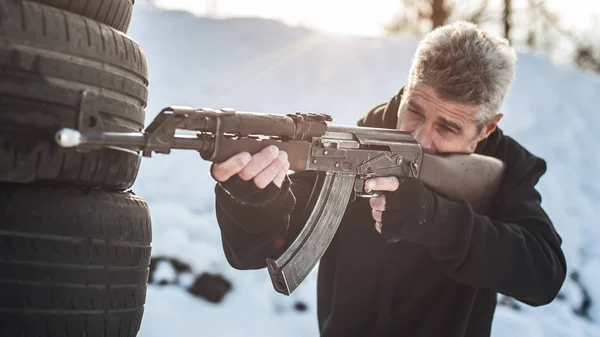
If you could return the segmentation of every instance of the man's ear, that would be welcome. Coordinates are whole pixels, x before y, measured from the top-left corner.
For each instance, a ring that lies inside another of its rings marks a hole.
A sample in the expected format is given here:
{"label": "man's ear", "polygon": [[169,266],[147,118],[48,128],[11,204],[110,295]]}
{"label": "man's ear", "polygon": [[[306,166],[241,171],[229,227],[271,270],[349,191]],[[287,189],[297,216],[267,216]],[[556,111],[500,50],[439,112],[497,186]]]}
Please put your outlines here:
{"label": "man's ear", "polygon": [[495,131],[500,120],[502,119],[503,115],[502,113],[498,113],[487,123],[484,125],[478,139],[478,141],[480,141],[488,137],[491,133]]}

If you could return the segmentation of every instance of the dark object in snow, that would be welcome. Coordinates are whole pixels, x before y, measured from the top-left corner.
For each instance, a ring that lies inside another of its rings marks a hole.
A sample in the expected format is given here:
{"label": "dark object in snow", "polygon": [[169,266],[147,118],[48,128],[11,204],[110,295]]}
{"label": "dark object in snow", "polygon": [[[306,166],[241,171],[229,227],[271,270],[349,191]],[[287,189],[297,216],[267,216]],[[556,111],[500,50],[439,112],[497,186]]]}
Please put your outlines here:
{"label": "dark object in snow", "polygon": [[585,288],[582,288],[583,301],[579,307],[574,309],[574,313],[579,316],[583,317],[587,319],[592,319],[589,315],[589,309],[591,306],[591,298],[589,294]]}
{"label": "dark object in snow", "polygon": [[298,301],[297,301],[294,306],[294,308],[298,311],[303,312],[307,310],[307,305],[305,303]]}
{"label": "dark object in snow", "polygon": [[169,283],[169,281],[164,279],[160,280],[158,283],[158,285],[163,286],[168,285]]}
{"label": "dark object in snow", "polygon": [[[157,266],[160,261],[165,261],[171,264],[175,271],[175,279],[170,283],[175,284],[180,284],[180,273],[191,272],[191,266],[188,264],[177,259],[178,258],[173,258],[162,256],[155,256],[157,257],[152,257],[150,265],[149,276],[149,283],[151,284],[157,282],[154,278],[154,274]],[[164,285],[164,283],[161,284],[162,281],[159,281],[159,285]]]}
{"label": "dark object in snow", "polygon": [[176,270],[177,274],[185,272],[191,272],[191,266],[188,264],[179,260],[176,258],[170,258],[169,260],[174,269]]}
{"label": "dark object in snow", "polygon": [[508,307],[517,311],[520,311],[521,309],[519,305],[515,299],[511,297],[503,296],[502,295],[498,302],[498,305]]}
{"label": "dark object in snow", "polygon": [[232,287],[232,283],[218,274],[214,274],[204,273],[197,277],[195,281],[192,286],[188,288],[189,292],[194,295],[205,299],[210,302],[217,303],[221,302],[224,296]]}
{"label": "dark object in snow", "polygon": [[579,272],[575,271],[570,274],[570,277],[574,282],[581,290],[583,299],[580,306],[573,309],[575,314],[579,316],[588,319],[592,319],[589,315],[589,309],[592,304],[591,298],[587,290],[580,281]]}

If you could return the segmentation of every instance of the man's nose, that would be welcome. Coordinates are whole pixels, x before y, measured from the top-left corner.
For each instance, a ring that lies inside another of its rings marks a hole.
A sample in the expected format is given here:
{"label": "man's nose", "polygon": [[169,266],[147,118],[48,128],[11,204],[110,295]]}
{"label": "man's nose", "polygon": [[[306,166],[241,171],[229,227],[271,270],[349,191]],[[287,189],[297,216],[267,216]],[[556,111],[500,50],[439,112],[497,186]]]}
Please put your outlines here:
{"label": "man's nose", "polygon": [[417,128],[413,134],[413,136],[421,146],[424,152],[429,153],[434,153],[435,151],[433,141],[433,133],[431,128],[427,125],[422,125],[418,128]]}

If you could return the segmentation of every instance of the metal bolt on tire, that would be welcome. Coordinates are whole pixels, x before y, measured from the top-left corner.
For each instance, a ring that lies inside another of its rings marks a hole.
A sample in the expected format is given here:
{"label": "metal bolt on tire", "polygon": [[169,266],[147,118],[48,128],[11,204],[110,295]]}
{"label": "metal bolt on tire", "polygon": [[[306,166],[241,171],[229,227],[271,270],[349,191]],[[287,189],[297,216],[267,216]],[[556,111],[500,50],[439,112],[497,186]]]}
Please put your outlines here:
{"label": "metal bolt on tire", "polygon": [[56,8],[29,1],[0,0],[0,127],[0,181],[26,183],[56,183],[124,190],[132,186],[137,176],[142,157],[138,153],[106,149],[84,153],[58,147],[54,142],[53,133],[61,127],[80,128],[95,130],[132,132],[143,130],[148,92],[148,75],[146,58],[140,46],[126,35],[102,23]]}

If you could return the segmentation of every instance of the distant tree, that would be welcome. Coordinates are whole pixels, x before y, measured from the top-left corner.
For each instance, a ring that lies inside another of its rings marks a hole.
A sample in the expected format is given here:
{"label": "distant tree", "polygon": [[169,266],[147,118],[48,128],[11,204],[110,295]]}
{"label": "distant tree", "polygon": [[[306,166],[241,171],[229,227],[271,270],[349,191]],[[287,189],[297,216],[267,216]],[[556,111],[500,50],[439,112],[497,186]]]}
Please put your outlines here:
{"label": "distant tree", "polygon": [[562,28],[559,16],[548,8],[545,0],[527,0],[527,7],[521,14],[519,21],[521,25],[527,32],[525,41],[518,42],[525,42],[525,45],[531,48],[551,55],[556,51],[554,49],[559,42],[570,39],[569,32]]}
{"label": "distant tree", "polygon": [[447,22],[450,12],[450,10],[445,0],[431,0],[430,3],[431,9],[431,13],[430,15],[432,23],[432,28],[434,29],[438,27],[442,26]]}
{"label": "distant tree", "polygon": [[216,16],[218,12],[219,2],[218,0],[209,0],[207,5],[206,14],[208,16]]}
{"label": "distant tree", "polygon": [[589,44],[581,44],[576,50],[574,60],[575,64],[580,67],[587,70],[595,72],[600,73],[600,50],[593,45]]}
{"label": "distant tree", "polygon": [[[405,0],[400,2],[400,9],[388,24],[383,27],[390,34],[406,33],[421,36],[438,27],[459,20],[463,20],[475,23],[486,28],[495,29],[516,47],[522,47],[543,53],[560,62],[567,62],[587,70],[600,73],[600,34],[598,28],[584,32],[575,32],[565,28],[561,21],[560,15],[549,8],[546,0],[526,0],[524,8],[518,9],[514,8],[512,0],[502,0],[499,7],[491,6],[488,0]],[[590,43],[590,35],[595,37]]]}
{"label": "distant tree", "polygon": [[512,0],[504,0],[503,17],[504,34],[504,38],[510,41],[511,41],[510,37],[510,33],[512,22],[511,23],[512,15]]}
{"label": "distant tree", "polygon": [[528,31],[525,45],[530,48],[541,52],[556,60],[563,62],[567,62],[588,71],[600,73],[600,37],[598,31],[598,20],[593,21],[596,27],[591,28],[587,30],[575,31],[565,28],[560,19],[560,14],[554,12],[548,8],[545,0],[528,0],[528,7],[527,16],[522,22],[527,23]]}
{"label": "distant tree", "polygon": [[447,0],[405,0],[401,2],[401,7],[389,23],[383,27],[389,34],[408,33],[421,36],[436,28],[457,20],[464,20],[478,24],[482,24],[493,21],[493,17],[490,14],[488,0],[477,1],[457,0],[453,1]]}
{"label": "distant tree", "polygon": [[600,17],[595,17],[596,20],[593,20],[595,27],[592,27],[583,34],[581,36],[576,42],[574,54],[574,63],[578,66],[589,71],[600,73],[600,25],[599,23]]}

